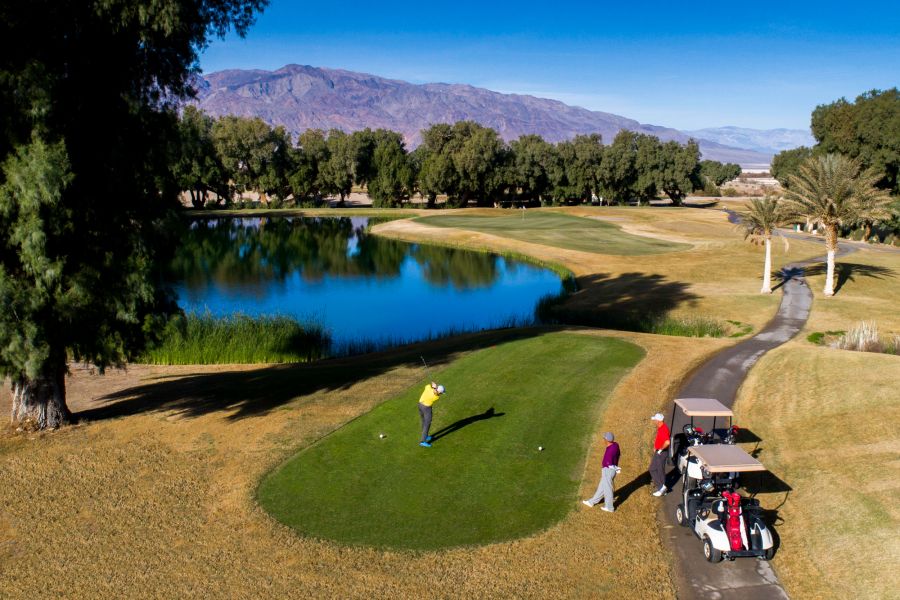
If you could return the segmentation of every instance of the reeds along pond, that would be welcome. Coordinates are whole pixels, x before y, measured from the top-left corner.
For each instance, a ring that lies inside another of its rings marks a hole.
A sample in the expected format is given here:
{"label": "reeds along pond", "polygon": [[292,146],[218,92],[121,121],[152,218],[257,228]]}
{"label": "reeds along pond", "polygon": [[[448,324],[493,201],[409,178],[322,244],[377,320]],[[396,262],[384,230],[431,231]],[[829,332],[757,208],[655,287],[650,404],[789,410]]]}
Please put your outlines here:
{"label": "reeds along pond", "polygon": [[327,356],[331,345],[331,338],[325,328],[313,321],[301,322],[288,316],[250,316],[241,314],[219,317],[208,314],[187,313],[173,318],[168,322],[159,343],[147,350],[139,360],[153,364],[210,364],[308,362]]}

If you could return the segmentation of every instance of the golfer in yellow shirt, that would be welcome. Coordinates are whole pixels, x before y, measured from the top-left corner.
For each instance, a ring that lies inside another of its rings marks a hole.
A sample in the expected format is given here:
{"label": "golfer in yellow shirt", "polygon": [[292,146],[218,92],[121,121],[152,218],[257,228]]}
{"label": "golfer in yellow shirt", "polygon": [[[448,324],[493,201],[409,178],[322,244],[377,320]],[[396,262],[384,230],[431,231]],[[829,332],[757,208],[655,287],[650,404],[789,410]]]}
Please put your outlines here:
{"label": "golfer in yellow shirt", "polygon": [[432,406],[445,391],[444,387],[432,381],[429,385],[426,386],[419,400],[418,405],[419,412],[422,424],[422,439],[419,446],[427,447],[431,447],[431,443],[432,437],[429,433],[432,417]]}

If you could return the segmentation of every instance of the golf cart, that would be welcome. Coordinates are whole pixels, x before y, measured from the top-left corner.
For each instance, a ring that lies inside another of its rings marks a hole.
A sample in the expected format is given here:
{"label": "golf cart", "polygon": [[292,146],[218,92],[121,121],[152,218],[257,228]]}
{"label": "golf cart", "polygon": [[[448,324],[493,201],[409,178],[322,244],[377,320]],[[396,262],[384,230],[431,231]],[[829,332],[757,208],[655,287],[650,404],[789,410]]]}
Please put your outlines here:
{"label": "golf cart", "polygon": [[744,498],[735,490],[738,473],[767,470],[762,464],[738,446],[725,444],[691,446],[688,450],[685,469],[682,475],[682,501],[676,508],[675,517],[679,525],[691,528],[696,536],[703,541],[703,552],[709,562],[716,563],[724,558],[731,560],[740,557],[754,557],[770,560],[775,552],[772,532],[763,521],[759,501],[751,498]]}
{"label": "golf cart", "polygon": [[[732,422],[733,413],[731,409],[727,407],[717,400],[709,398],[680,398],[675,400],[669,428],[672,433],[670,446],[671,459],[678,469],[679,473],[683,473],[687,463],[688,451],[691,447],[708,444],[734,444],[738,429]],[[685,417],[690,417],[690,422],[683,425],[681,433],[675,434],[675,428],[676,415],[679,408]],[[695,418],[712,417],[711,427],[706,431],[694,423]],[[718,418],[722,418],[724,423],[724,417],[728,418],[728,429],[716,430],[716,422]]]}

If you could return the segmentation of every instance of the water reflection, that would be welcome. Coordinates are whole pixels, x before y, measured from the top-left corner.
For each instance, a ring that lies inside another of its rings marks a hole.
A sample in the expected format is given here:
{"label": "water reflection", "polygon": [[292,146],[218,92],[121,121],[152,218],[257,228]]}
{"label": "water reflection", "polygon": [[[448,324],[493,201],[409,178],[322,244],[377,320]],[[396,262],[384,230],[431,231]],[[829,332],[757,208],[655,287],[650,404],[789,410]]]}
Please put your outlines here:
{"label": "water reflection", "polygon": [[367,218],[277,218],[197,220],[191,223],[171,265],[169,274],[185,308],[223,314],[239,311],[251,314],[283,314],[320,320],[338,338],[415,339],[447,329],[474,329],[488,327],[513,319],[527,320],[540,296],[560,291],[559,277],[549,271],[489,254],[393,241],[369,234]]}

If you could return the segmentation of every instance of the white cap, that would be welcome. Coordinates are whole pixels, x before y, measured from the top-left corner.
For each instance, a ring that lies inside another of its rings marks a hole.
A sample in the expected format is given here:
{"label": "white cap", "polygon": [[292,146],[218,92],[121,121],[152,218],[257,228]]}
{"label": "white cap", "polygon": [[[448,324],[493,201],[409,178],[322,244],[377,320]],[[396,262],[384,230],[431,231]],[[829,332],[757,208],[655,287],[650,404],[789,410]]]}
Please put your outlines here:
{"label": "white cap", "polygon": [[655,413],[651,418],[651,420],[660,421],[664,421],[664,416],[660,413]]}
{"label": "white cap", "polygon": [[436,390],[438,394],[442,394],[445,393],[445,389],[443,385],[438,385],[436,389]]}

